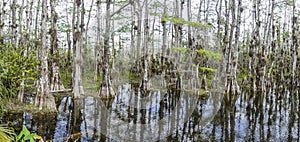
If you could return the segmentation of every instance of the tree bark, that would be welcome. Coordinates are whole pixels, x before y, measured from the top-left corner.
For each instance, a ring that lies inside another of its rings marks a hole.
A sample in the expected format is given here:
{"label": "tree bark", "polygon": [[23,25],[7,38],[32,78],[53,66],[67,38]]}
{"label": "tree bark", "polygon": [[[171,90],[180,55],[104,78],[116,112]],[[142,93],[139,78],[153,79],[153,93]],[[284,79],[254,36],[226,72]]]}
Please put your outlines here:
{"label": "tree bark", "polygon": [[[142,37],[142,7],[139,1],[137,3],[138,9],[137,7],[137,11],[135,11],[137,15],[137,25],[136,29],[137,33],[136,51],[137,51],[136,59],[138,59],[138,61],[141,57],[140,53],[141,49]],[[140,66],[140,62],[138,62],[137,67],[137,72],[140,72],[141,71]]]}
{"label": "tree bark", "polygon": [[[239,94],[240,92],[239,86],[237,80],[237,67],[238,61],[239,45],[240,30],[241,18],[241,12],[242,14],[241,4],[242,0],[238,0],[237,16],[237,20],[234,24],[236,25],[235,38],[234,48],[233,59],[232,76],[233,77],[231,81],[232,81],[232,87],[231,89],[234,94]],[[236,15],[234,14],[233,14],[234,17]],[[234,1],[236,0],[232,0]],[[235,4],[234,2],[233,4]],[[232,10],[234,10],[233,8]],[[235,13],[235,11],[233,12]]]}
{"label": "tree bark", "polygon": [[[76,98],[80,98],[80,95],[83,94],[84,94],[83,86],[82,85],[81,73],[82,60],[81,56],[81,51],[83,39],[82,40],[83,29],[82,24],[83,24],[81,19],[80,18],[80,10],[82,10],[82,8],[80,8],[81,2],[83,2],[84,1],[77,0],[76,3],[77,13],[76,11],[77,18],[76,31],[73,38],[75,45],[74,65],[74,84],[73,89],[74,97]],[[80,27],[81,25],[81,29]]]}
{"label": "tree bark", "polygon": [[51,39],[51,48],[50,53],[52,56],[51,61],[52,69],[50,74],[51,74],[50,90],[52,91],[59,90],[63,90],[65,89],[63,83],[62,85],[62,80],[60,75],[60,71],[59,54],[58,45],[57,40],[58,42],[57,35],[57,29],[56,25],[58,16],[55,10],[56,2],[56,0],[50,0],[51,14],[51,27],[50,31]]}
{"label": "tree bark", "polygon": [[[19,17],[19,43],[18,47],[21,48],[23,48],[23,46],[26,48],[27,48],[27,42],[25,45],[24,41],[25,42],[29,41],[24,39],[23,38],[23,34],[22,30],[23,24],[22,26],[23,19],[22,21],[23,17],[23,14],[24,0],[22,0],[22,8],[20,8]],[[25,83],[23,79],[22,79],[20,86],[20,90],[18,90],[18,101],[21,103],[23,103],[23,98],[24,92],[25,86],[24,88]],[[24,50],[24,55],[26,56],[27,49],[25,49]],[[22,76],[22,78],[24,78],[25,74],[23,71]]]}
{"label": "tree bark", "polygon": [[[75,30],[73,29],[68,28],[66,32],[67,40],[67,44],[68,48],[67,53],[66,69],[67,67],[66,75],[65,75],[67,79],[70,71],[71,73],[71,77],[72,75],[72,68],[71,49],[72,42],[70,36],[70,31],[71,31]],[[66,3],[66,20],[68,23],[69,25],[68,6]],[[70,83],[69,85],[72,86],[72,81],[73,81],[71,78]]]}
{"label": "tree bark", "polygon": [[[3,2],[2,2],[0,6],[0,10],[1,8],[0,13],[0,45],[2,45],[4,42],[3,32],[4,24],[4,17],[3,19],[5,12],[5,7],[4,9],[5,6]],[[1,46],[0,48],[0,50],[3,50]]]}
{"label": "tree bark", "polygon": [[16,18],[17,14],[16,16],[17,6],[17,0],[13,0],[12,3],[11,8],[12,16],[10,17],[12,17],[11,21],[12,19],[11,27],[11,31],[12,37],[11,42],[13,46],[13,48],[17,48],[15,47],[17,44],[17,29]]}
{"label": "tree bark", "polygon": [[143,76],[142,89],[145,91],[147,91],[149,87],[148,86],[148,53],[149,37],[149,28],[148,11],[148,0],[145,0],[144,3],[145,7],[145,11],[144,28],[144,43],[143,47],[144,51],[144,61]]}
{"label": "tree bark", "polygon": [[292,79],[291,83],[294,84],[296,83],[296,70],[297,64],[298,52],[299,44],[296,32],[299,31],[297,24],[297,19],[298,19],[295,15],[296,10],[295,12],[296,7],[295,0],[293,2],[293,8],[292,25],[292,44],[293,56],[292,73]]}
{"label": "tree bark", "polygon": [[47,41],[46,36],[47,30],[46,32],[47,26],[47,0],[42,0],[42,13],[41,32],[41,57],[40,55],[41,61],[41,76],[40,81],[41,91],[39,103],[39,109],[45,109],[52,112],[56,112],[57,111],[55,103],[55,100],[52,94],[50,94],[49,89],[48,69],[48,64],[47,45]]}
{"label": "tree bark", "polygon": [[103,59],[102,76],[102,82],[99,93],[100,97],[105,98],[113,98],[115,95],[115,93],[112,87],[111,88],[110,71],[110,61],[109,63],[110,55],[109,43],[110,31],[110,19],[111,21],[110,12],[110,8],[111,0],[106,0],[106,25],[104,37],[104,48]]}
{"label": "tree bark", "polygon": [[95,59],[95,66],[94,81],[97,81],[98,79],[98,75],[99,75],[101,71],[100,72],[101,64],[101,56],[102,52],[101,43],[102,45],[101,40],[101,34],[100,36],[101,30],[101,12],[102,14],[101,7],[101,1],[99,0],[97,2],[97,36],[96,41],[97,39],[94,52],[96,53],[94,53]]}

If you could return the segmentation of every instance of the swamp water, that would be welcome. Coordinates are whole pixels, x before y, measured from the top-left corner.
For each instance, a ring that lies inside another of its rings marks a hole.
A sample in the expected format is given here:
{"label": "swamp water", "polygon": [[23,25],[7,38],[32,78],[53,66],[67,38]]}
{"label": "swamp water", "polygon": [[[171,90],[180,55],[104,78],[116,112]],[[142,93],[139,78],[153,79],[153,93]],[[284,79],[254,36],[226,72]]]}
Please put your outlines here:
{"label": "swamp water", "polygon": [[[289,89],[283,88],[273,88],[268,90],[268,93],[260,94],[248,93],[244,91],[241,95],[228,97],[229,96],[217,97],[222,95],[215,93],[210,93],[205,97],[197,97],[197,99],[185,92],[168,90],[165,92],[153,91],[148,94],[146,103],[143,102],[145,98],[139,91],[133,89],[129,83],[118,87],[118,95],[112,100],[101,100],[97,96],[87,95],[78,100],[74,100],[68,96],[57,97],[57,104],[58,112],[56,116],[46,115],[40,116],[36,116],[26,112],[19,114],[8,114],[2,117],[2,122],[12,122],[16,128],[22,128],[22,125],[26,125],[29,130],[43,136],[45,140],[60,141],[152,141],[156,140],[161,141],[300,141],[300,100],[298,88]],[[196,103],[191,105],[191,101]],[[135,107],[131,107],[133,103]],[[183,116],[190,116],[186,118]]]}

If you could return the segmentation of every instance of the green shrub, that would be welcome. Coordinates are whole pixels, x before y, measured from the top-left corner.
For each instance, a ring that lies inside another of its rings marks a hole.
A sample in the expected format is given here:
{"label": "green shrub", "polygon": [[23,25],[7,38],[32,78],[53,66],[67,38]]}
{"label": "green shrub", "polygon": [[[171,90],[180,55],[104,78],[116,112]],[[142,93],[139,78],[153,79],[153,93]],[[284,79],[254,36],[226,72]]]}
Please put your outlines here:
{"label": "green shrub", "polygon": [[37,59],[36,54],[34,50],[29,50],[25,47],[21,47],[13,48],[10,44],[6,44],[4,45],[0,45],[3,49],[8,49],[6,50],[0,50],[0,94],[2,98],[4,96],[9,97],[13,97],[21,87],[20,85],[23,79],[25,83],[24,86],[27,87],[31,87],[32,84],[33,86],[33,81],[36,80],[37,76],[39,72],[40,71],[35,68],[39,65],[38,57]]}

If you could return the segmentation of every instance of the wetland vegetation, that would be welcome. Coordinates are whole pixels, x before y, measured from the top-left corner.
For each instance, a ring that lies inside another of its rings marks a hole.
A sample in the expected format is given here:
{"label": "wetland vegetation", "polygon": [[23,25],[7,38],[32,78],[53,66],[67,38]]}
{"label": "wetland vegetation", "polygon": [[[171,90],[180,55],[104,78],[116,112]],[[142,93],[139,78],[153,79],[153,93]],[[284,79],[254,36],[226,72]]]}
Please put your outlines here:
{"label": "wetland vegetation", "polygon": [[179,0],[170,1],[164,0],[89,0],[37,0],[1,0],[0,6],[0,141],[98,141],[300,141],[300,100],[299,96],[300,78],[299,50],[300,36],[300,3],[295,0]]}

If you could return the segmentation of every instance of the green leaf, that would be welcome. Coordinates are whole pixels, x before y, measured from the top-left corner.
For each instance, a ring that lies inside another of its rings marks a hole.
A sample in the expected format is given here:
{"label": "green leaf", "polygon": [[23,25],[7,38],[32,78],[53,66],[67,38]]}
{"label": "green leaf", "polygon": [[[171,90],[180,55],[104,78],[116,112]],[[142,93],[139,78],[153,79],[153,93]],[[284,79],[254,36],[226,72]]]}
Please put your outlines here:
{"label": "green leaf", "polygon": [[17,140],[20,140],[23,136],[23,134],[26,138],[27,135],[30,135],[30,133],[28,129],[27,129],[25,125],[23,125],[22,130],[18,136],[17,135]]}
{"label": "green leaf", "polygon": [[29,142],[35,142],[34,137],[38,135],[35,133],[31,133],[33,134],[26,135],[23,140],[26,140],[24,141],[29,140],[31,141]]}
{"label": "green leaf", "polygon": [[190,48],[180,47],[171,47],[171,50],[174,51],[185,51],[190,50]]}
{"label": "green leaf", "polygon": [[183,24],[188,25],[193,27],[204,28],[210,28],[213,26],[210,24],[203,24],[199,22],[187,21],[183,19],[172,16],[173,17],[169,17],[165,15],[163,15],[162,20],[163,21],[167,21],[177,24]]}
{"label": "green leaf", "polygon": [[12,128],[8,127],[7,124],[0,124],[0,141],[9,141],[14,140],[14,137],[12,137],[16,135],[15,134]]}
{"label": "green leaf", "polygon": [[218,70],[216,69],[205,67],[199,67],[200,70],[207,71],[216,72]]}
{"label": "green leaf", "polygon": [[212,51],[201,49],[195,51],[198,52],[198,53],[206,55],[210,57],[218,59],[222,59],[223,55],[219,53],[216,53]]}

